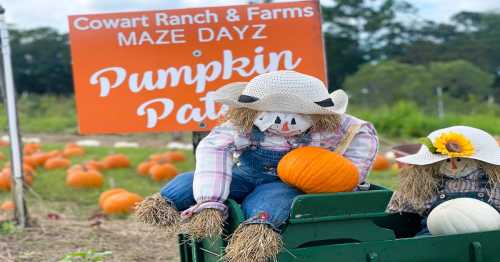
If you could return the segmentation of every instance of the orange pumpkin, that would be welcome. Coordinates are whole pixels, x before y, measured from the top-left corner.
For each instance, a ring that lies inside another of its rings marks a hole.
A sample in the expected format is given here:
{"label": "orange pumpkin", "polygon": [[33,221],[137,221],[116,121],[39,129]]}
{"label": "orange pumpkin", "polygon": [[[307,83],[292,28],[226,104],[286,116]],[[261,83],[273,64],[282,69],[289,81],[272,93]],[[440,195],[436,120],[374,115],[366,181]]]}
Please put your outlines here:
{"label": "orange pumpkin", "polygon": [[63,151],[63,156],[65,157],[82,156],[85,154],[85,149],[82,147],[78,146],[74,145],[76,146],[66,147]]}
{"label": "orange pumpkin", "polygon": [[172,151],[170,152],[166,152],[164,155],[165,158],[172,162],[181,162],[186,160],[186,158],[185,154],[179,151]]}
{"label": "orange pumpkin", "polygon": [[0,140],[0,147],[4,147],[9,146],[9,142],[5,140],[1,139]]}
{"label": "orange pumpkin", "polygon": [[62,157],[63,153],[61,151],[57,150],[54,150],[50,151],[46,153],[47,155],[47,159],[57,157]]}
{"label": "orange pumpkin", "polygon": [[104,170],[105,168],[104,164],[100,161],[94,160],[90,160],[86,162],[85,161],[84,166],[97,170]]}
{"label": "orange pumpkin", "polygon": [[151,167],[155,164],[153,161],[146,161],[141,163],[140,163],[137,168],[137,173],[141,176],[147,176],[149,175],[149,171]]}
{"label": "orange pumpkin", "polygon": [[[25,163],[23,163],[23,170],[24,174],[33,175],[35,175],[36,174],[34,168],[31,166]],[[4,171],[10,172],[10,162],[4,165]]]}
{"label": "orange pumpkin", "polygon": [[[11,182],[11,172],[10,168],[4,168],[0,173],[0,189],[4,190],[5,191],[10,191],[12,186]],[[33,181],[33,177],[31,173],[25,171],[23,174],[24,175],[24,179],[23,180],[25,184],[31,186]]]}
{"label": "orange pumpkin", "polygon": [[5,156],[1,151],[0,154],[0,160],[5,160]]}
{"label": "orange pumpkin", "polygon": [[11,183],[10,176],[6,175],[4,172],[0,172],[0,189],[6,191],[10,191],[11,185]]}
{"label": "orange pumpkin", "polygon": [[11,201],[5,201],[5,203],[4,201],[0,207],[0,209],[6,212],[11,211],[15,209],[15,206],[13,202]]}
{"label": "orange pumpkin", "polygon": [[174,165],[173,165],[169,163],[158,163],[153,165],[152,165],[149,170],[150,176],[154,181],[159,182],[166,180],[172,179],[176,176],[178,172]]}
{"label": "orange pumpkin", "polygon": [[99,171],[83,167],[81,170],[76,169],[68,174],[66,178],[66,185],[75,188],[97,188],[102,186],[103,182],[103,176]]}
{"label": "orange pumpkin", "polygon": [[48,170],[61,169],[69,167],[71,164],[70,160],[67,159],[62,157],[55,157],[47,160],[44,165],[44,168]]}
{"label": "orange pumpkin", "polygon": [[158,154],[154,154],[150,155],[149,159],[153,161],[167,161],[169,160],[165,159],[165,153],[156,153]]}
{"label": "orange pumpkin", "polygon": [[282,181],[306,193],[346,192],[351,191],[357,186],[359,178],[359,172],[356,166],[350,161],[341,155],[323,148],[315,147],[304,147],[295,149],[288,153],[280,160],[277,170],[278,174]]}
{"label": "orange pumpkin", "polygon": [[104,166],[108,169],[117,168],[128,168],[130,165],[130,161],[126,155],[122,154],[114,154],[112,155],[108,155],[103,161]]}
{"label": "orange pumpkin", "polygon": [[381,154],[377,154],[372,168],[375,171],[382,171],[387,170],[391,168],[391,164],[389,160],[382,155]]}
{"label": "orange pumpkin", "polygon": [[29,156],[32,160],[36,167],[37,166],[43,166],[44,164],[51,156],[49,153],[41,152],[37,152]]}
{"label": "orange pumpkin", "polygon": [[41,147],[40,144],[34,143],[29,143],[24,145],[23,150],[24,155],[29,155],[34,153],[40,151]]}
{"label": "orange pumpkin", "polygon": [[102,209],[103,205],[104,201],[106,201],[107,198],[115,194],[126,192],[128,192],[128,191],[122,188],[116,188],[112,189],[105,191],[100,194],[99,201],[99,205]]}
{"label": "orange pumpkin", "polygon": [[128,192],[123,192],[114,194],[108,197],[104,200],[102,205],[102,209],[105,214],[114,214],[129,213],[134,211],[135,205],[143,200],[143,198],[137,194]]}

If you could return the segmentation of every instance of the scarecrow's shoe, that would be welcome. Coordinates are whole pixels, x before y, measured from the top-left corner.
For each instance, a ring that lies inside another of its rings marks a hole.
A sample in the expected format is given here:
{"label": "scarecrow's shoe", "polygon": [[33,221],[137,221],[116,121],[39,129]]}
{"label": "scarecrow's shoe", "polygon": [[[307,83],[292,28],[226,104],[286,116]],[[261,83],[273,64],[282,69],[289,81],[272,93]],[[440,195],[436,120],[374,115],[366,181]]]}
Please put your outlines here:
{"label": "scarecrow's shoe", "polygon": [[223,231],[224,217],[221,211],[217,210],[218,209],[207,208],[193,215],[187,222],[183,223],[182,227],[182,231],[196,239],[212,238],[221,235]]}
{"label": "scarecrow's shoe", "polygon": [[276,257],[282,248],[283,244],[281,236],[268,225],[266,224],[241,224],[233,234],[226,249],[226,253],[224,257],[224,261],[233,262],[257,262],[276,261]]}
{"label": "scarecrow's shoe", "polygon": [[180,219],[180,215],[173,205],[170,203],[158,193],[146,198],[136,206],[135,214],[138,220],[144,223],[166,229],[170,231],[177,231]]}

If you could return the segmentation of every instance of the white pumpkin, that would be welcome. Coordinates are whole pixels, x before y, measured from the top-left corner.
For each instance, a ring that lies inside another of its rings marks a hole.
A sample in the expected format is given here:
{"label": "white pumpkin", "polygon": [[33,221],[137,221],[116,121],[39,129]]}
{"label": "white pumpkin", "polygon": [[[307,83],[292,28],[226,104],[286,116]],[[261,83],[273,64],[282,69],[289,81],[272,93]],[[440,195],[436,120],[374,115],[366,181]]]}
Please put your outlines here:
{"label": "white pumpkin", "polygon": [[427,225],[431,234],[434,235],[444,235],[468,233],[487,231],[496,230],[500,230],[500,213],[491,206],[484,202],[473,198],[457,198],[443,203],[434,208],[429,215],[427,221]]}

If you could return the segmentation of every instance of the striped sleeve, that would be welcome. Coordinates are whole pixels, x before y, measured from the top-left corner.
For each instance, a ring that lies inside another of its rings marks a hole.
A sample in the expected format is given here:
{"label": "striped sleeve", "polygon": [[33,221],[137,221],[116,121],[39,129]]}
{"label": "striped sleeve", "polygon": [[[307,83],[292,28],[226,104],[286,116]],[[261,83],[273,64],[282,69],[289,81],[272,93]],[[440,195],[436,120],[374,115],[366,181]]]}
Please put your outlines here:
{"label": "striped sleeve", "polygon": [[228,122],[214,128],[207,137],[202,140],[198,146],[196,152],[196,166],[194,174],[193,189],[193,194],[196,201],[199,204],[207,202],[224,202],[227,198],[229,194],[233,163],[233,154],[237,148],[236,143],[239,135],[238,130],[235,126]]}
{"label": "striped sleeve", "polygon": [[357,167],[359,171],[360,176],[359,181],[360,183],[364,182],[370,170],[375,158],[378,148],[378,138],[375,129],[372,124],[368,123],[364,123],[358,131],[354,137],[351,143],[345,152],[343,156],[352,161]]}

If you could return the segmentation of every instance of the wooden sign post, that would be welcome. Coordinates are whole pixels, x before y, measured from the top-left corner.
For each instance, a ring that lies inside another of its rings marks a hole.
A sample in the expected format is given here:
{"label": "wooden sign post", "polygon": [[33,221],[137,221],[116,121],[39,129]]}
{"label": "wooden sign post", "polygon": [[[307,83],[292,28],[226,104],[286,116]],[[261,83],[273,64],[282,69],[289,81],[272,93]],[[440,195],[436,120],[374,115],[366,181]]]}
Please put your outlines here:
{"label": "wooden sign post", "polygon": [[325,58],[322,40],[321,19],[319,0],[290,2],[167,10],[70,16],[68,21],[79,129],[82,134],[181,131],[207,131],[216,125],[225,108],[214,103],[210,93],[229,82],[247,81],[259,74],[279,70],[292,70],[316,76],[326,82]]}
{"label": "wooden sign post", "polygon": [[22,154],[20,138],[18,124],[18,120],[16,106],[16,98],[14,85],[10,51],[9,36],[4,14],[5,10],[0,5],[0,35],[2,58],[2,62],[1,64],[3,68],[2,73],[3,73],[1,81],[6,109],[8,116],[8,122],[10,142],[12,185],[12,192],[15,205],[15,217],[19,227],[24,228],[27,224],[27,211],[24,200],[23,176],[22,163]]}

